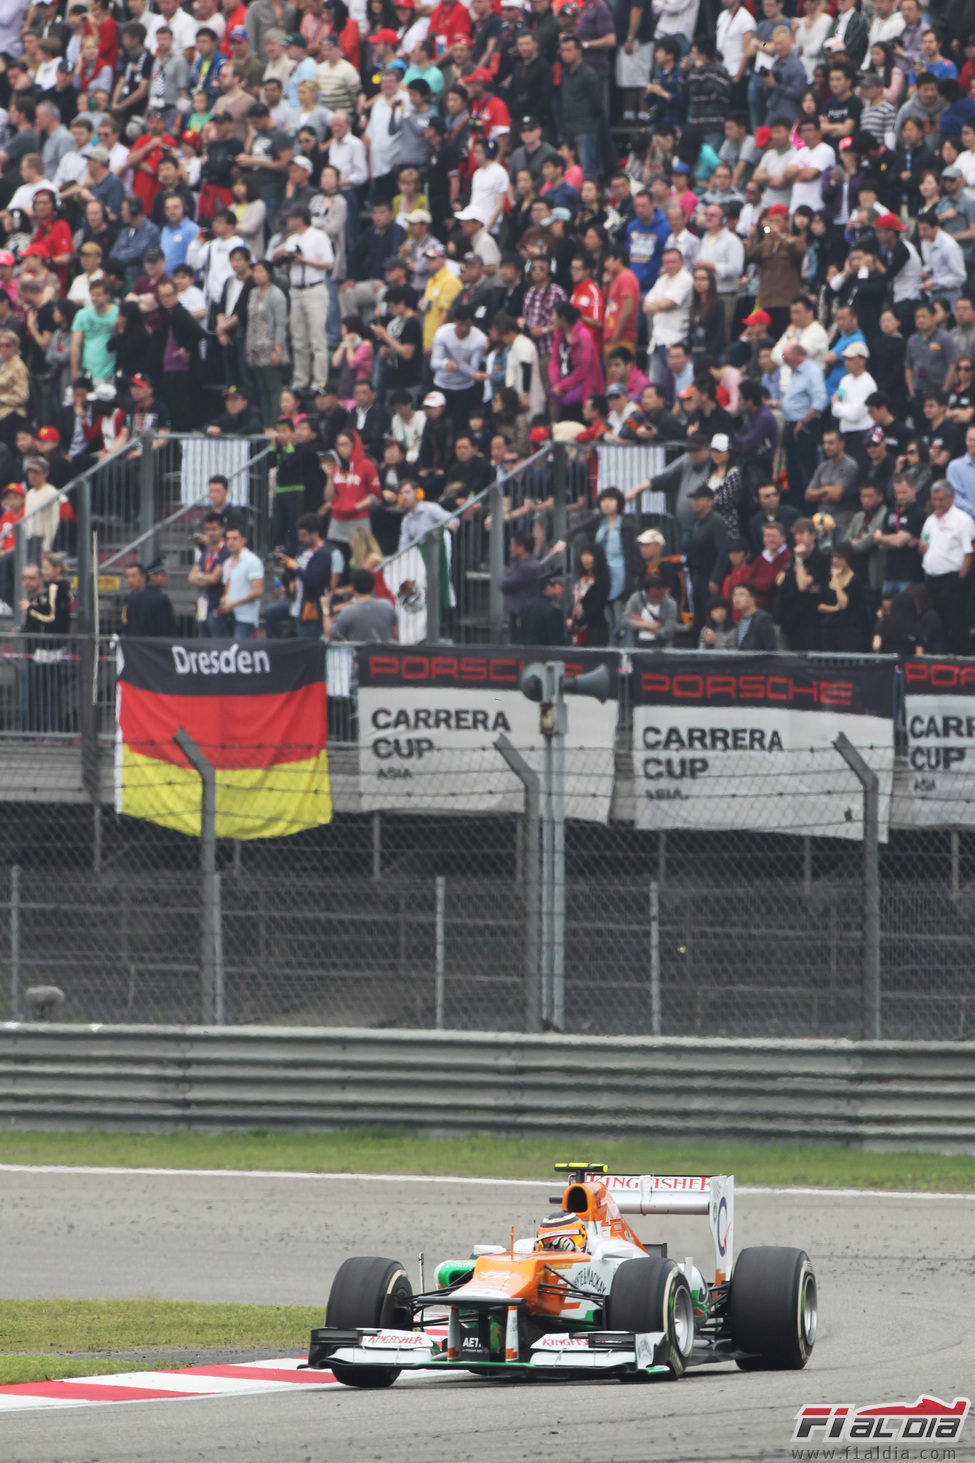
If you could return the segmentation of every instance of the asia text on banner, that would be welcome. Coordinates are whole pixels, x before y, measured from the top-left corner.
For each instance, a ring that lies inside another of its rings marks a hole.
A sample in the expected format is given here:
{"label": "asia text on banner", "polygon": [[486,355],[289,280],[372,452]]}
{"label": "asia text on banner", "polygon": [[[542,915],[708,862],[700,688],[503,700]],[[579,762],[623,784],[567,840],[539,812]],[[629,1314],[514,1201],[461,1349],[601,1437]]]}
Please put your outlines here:
{"label": "asia text on banner", "polygon": [[503,733],[539,774],[545,758],[537,704],[526,700],[519,687],[519,672],[532,661],[563,660],[568,675],[577,675],[604,663],[610,668],[613,691],[605,705],[584,696],[568,698],[565,746],[566,817],[607,822],[613,793],[616,714],[616,655],[551,649],[475,649],[385,646],[359,650],[359,763],[363,811],[470,812],[520,813],[524,805],[524,790],[493,744]]}
{"label": "asia text on banner", "polygon": [[880,777],[880,834],[887,838],[893,764],[893,667],[886,662],[841,669],[791,657],[741,654],[705,658],[634,654],[632,660],[633,733],[632,738],[636,827],[648,829],[741,829],[861,839],[863,789],[832,744],[841,730]]}

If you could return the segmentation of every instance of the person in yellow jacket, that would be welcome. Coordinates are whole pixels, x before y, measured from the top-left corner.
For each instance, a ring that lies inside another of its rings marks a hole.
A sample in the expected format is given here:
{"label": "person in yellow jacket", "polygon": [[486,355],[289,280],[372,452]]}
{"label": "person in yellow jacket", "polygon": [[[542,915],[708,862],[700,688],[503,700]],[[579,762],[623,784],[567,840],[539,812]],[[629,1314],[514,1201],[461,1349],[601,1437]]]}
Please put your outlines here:
{"label": "person in yellow jacket", "polygon": [[430,354],[435,332],[445,321],[450,308],[462,289],[462,281],[447,268],[444,246],[440,244],[427,251],[431,267],[436,266],[425,287],[421,304],[423,315],[423,346],[425,354]]}

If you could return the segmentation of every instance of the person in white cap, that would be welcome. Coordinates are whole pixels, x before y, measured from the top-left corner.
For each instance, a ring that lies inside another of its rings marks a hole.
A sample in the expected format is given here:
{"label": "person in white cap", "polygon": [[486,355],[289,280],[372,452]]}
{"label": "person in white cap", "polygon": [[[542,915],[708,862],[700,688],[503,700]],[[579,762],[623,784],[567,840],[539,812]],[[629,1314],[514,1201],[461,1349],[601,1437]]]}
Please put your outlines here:
{"label": "person in white cap", "polygon": [[872,428],[873,422],[866,405],[867,400],[878,388],[875,380],[868,370],[869,349],[865,342],[854,340],[846,345],[843,352],[843,362],[846,369],[831,399],[832,415],[844,436],[846,451],[861,467],[866,463],[866,435]]}
{"label": "person in white cap", "polygon": [[439,257],[434,264],[430,254],[436,247],[442,247],[439,242],[431,233],[432,216],[426,208],[418,207],[406,214],[407,238],[399,248],[399,255],[406,263],[410,273],[410,284],[418,294],[422,294],[430,277],[440,266]]}
{"label": "person in white cap", "polygon": [[469,206],[456,213],[455,218],[460,223],[468,251],[476,253],[483,259],[486,273],[493,280],[499,265],[501,256],[499,246],[485,226],[483,215],[478,209]]}

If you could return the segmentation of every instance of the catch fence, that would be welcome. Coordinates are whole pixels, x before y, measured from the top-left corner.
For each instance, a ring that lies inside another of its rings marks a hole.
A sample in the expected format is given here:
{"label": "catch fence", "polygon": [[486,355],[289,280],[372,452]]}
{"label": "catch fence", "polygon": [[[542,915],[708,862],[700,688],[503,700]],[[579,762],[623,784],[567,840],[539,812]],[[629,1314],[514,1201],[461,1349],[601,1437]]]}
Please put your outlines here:
{"label": "catch fence", "polygon": [[[791,763],[737,782],[723,829],[634,826],[633,708],[623,675],[611,745],[575,748],[566,768],[564,910],[558,1000],[539,959],[533,815],[512,782],[494,735],[480,739],[469,758],[467,785],[500,811],[462,810],[440,771],[415,769],[417,811],[376,811],[364,796],[357,655],[345,648],[330,672],[330,717],[331,822],[280,839],[215,840],[212,877],[201,876],[201,840],[114,811],[114,655],[109,641],[94,647],[75,640],[63,661],[39,668],[58,692],[29,706],[57,705],[66,717],[62,727],[23,727],[24,661],[15,650],[0,657],[0,713],[5,774],[0,792],[0,1012],[6,1019],[51,1014],[70,1021],[247,1023],[510,1031],[537,1029],[543,1021],[580,1034],[801,1037],[858,1037],[868,1003],[867,871],[872,851],[878,872],[879,1034],[890,1039],[965,1040],[975,1035],[971,952],[975,926],[975,810],[962,799],[945,826],[876,828],[865,841],[862,798],[840,752],[825,751],[811,795],[791,813],[791,832],[772,831]],[[219,948],[219,1006],[201,955],[201,917]],[[911,775],[901,747],[894,770],[895,787]],[[537,739],[518,736],[513,749],[536,758]],[[47,1010],[43,987],[59,990],[64,1001]],[[609,800],[606,816],[587,816],[587,806]],[[822,832],[845,821],[846,837]]]}

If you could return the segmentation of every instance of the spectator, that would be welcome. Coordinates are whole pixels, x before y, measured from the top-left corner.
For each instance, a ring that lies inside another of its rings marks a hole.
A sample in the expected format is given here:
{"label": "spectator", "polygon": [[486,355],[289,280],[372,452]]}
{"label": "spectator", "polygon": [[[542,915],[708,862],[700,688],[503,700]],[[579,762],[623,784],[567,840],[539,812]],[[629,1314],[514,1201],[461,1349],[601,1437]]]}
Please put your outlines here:
{"label": "spectator", "polygon": [[567,643],[566,620],[563,604],[564,586],[562,575],[552,569],[540,577],[535,591],[525,603],[521,612],[518,635],[512,639],[515,643],[531,646],[563,646]]}
{"label": "spectator", "polygon": [[567,623],[571,643],[578,646],[599,647],[609,644],[611,577],[604,549],[597,543],[583,541],[578,550],[577,571],[573,588],[573,604]]}
{"label": "spectator", "polygon": [[223,633],[223,622],[218,619],[216,611],[223,593],[223,564],[230,555],[225,540],[225,528],[223,514],[211,509],[204,517],[204,541],[197,551],[197,559],[189,572],[189,582],[197,591],[196,616],[196,629],[199,636],[216,638]]}
{"label": "spectator", "polygon": [[376,578],[368,569],[356,569],[351,575],[352,602],[334,616],[327,596],[322,596],[321,604],[323,627],[327,639],[360,643],[397,641],[398,637],[396,608],[388,598],[378,599],[375,595]]}
{"label": "spectator", "polygon": [[857,504],[856,490],[859,473],[858,465],[854,458],[845,452],[844,437],[835,428],[829,427],[822,434],[823,459],[811,478],[804,495],[805,504],[810,513],[821,510],[830,512],[841,536],[845,534]]}
{"label": "spectator", "polygon": [[239,641],[252,639],[256,635],[264,589],[264,568],[261,559],[247,547],[247,535],[242,523],[233,523],[227,527],[225,536],[228,556],[223,565],[224,592],[214,613],[220,624],[220,633]]}
{"label": "spectator", "polygon": [[862,653],[867,649],[869,615],[864,582],[854,573],[854,552],[851,544],[836,544],[832,549],[829,581],[818,604],[818,612],[822,616],[821,645],[823,651],[837,653]]}
{"label": "spectator", "polygon": [[149,583],[149,568],[156,565],[144,567],[140,564],[126,565],[124,576],[129,593],[122,611],[122,635],[136,637],[171,638],[176,634],[171,601],[162,589]]}
{"label": "spectator", "polygon": [[777,591],[792,560],[792,553],[787,544],[785,526],[778,521],[766,522],[762,530],[762,550],[748,567],[748,577],[757,606],[771,615]]}
{"label": "spectator", "polygon": [[665,649],[672,646],[677,628],[677,605],[671,595],[667,580],[658,574],[649,574],[626,603],[621,620],[621,642],[639,649]]}
{"label": "spectator", "polygon": [[828,583],[830,568],[826,554],[818,547],[816,529],[811,519],[801,517],[793,525],[793,561],[786,569],[784,578],[778,588],[773,612],[775,621],[783,630],[790,649],[798,652],[819,650],[821,645],[821,620],[817,608]]}
{"label": "spectator", "polygon": [[[521,634],[520,617],[523,609],[538,593],[542,573],[541,566],[534,552],[532,540],[528,534],[512,533],[509,550],[510,560],[509,565],[498,582],[509,623],[509,637],[512,643],[549,643],[526,640]],[[561,621],[563,629],[562,639],[551,643],[565,643],[564,621]]]}
{"label": "spectator", "polygon": [[970,515],[954,504],[954,490],[949,482],[942,480],[933,485],[930,492],[931,512],[925,520],[921,531],[920,544],[925,580],[932,602],[943,623],[951,652],[960,656],[968,653],[968,629],[965,610],[965,599],[975,537],[975,524]]}
{"label": "spectator", "polygon": [[731,650],[737,648],[737,626],[732,619],[732,606],[730,600],[722,596],[713,596],[707,603],[705,621],[699,635],[697,649],[702,650]]}
{"label": "spectator", "polygon": [[783,353],[783,363],[790,369],[791,376],[781,405],[785,424],[785,448],[791,495],[802,502],[815,469],[820,418],[827,405],[826,389],[821,372],[809,358],[806,348],[795,339],[787,344]]}
{"label": "spectator", "polygon": [[777,647],[774,623],[770,614],[758,607],[753,587],[750,582],[744,581],[735,585],[732,594],[732,603],[737,616],[735,648],[740,651],[755,652],[775,651]]}
{"label": "spectator", "polygon": [[699,636],[704,624],[708,599],[717,595],[728,570],[728,533],[724,521],[714,510],[714,495],[711,488],[702,483],[689,495],[694,514],[694,520],[686,550],[686,555],[691,581],[695,634]]}
{"label": "spectator", "polygon": [[469,306],[458,305],[453,312],[453,322],[440,327],[434,335],[431,354],[431,366],[435,388],[445,396],[452,421],[458,429],[466,424],[471,408],[482,396],[479,380],[483,379],[482,370],[488,338],[473,325],[473,313]]}

